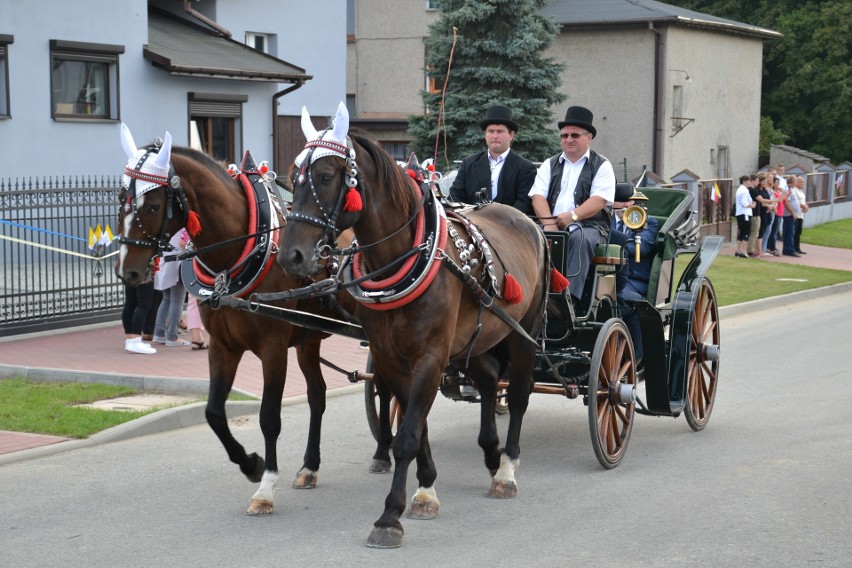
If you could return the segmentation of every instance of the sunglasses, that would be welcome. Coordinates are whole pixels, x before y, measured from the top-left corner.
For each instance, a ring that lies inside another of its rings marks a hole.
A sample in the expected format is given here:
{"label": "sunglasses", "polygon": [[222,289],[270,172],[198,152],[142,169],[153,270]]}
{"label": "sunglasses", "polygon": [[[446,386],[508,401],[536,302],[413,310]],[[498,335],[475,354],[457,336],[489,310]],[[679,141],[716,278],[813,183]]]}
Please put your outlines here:
{"label": "sunglasses", "polygon": [[580,133],[574,132],[572,133],[563,133],[560,135],[562,139],[566,139],[570,138],[577,139],[589,133],[587,132]]}

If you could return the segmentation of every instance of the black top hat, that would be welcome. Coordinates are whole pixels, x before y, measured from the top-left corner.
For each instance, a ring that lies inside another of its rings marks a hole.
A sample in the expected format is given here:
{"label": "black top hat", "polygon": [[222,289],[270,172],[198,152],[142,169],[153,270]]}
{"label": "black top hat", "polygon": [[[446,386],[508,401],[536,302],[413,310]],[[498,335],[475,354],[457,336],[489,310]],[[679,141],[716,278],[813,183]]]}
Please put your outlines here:
{"label": "black top hat", "polygon": [[559,130],[568,125],[581,127],[591,133],[593,138],[596,136],[596,128],[592,125],[593,117],[593,113],[586,108],[579,106],[572,106],[567,109],[564,121],[558,123]]}
{"label": "black top hat", "polygon": [[512,120],[512,111],[507,106],[498,105],[488,108],[485,119],[479,122],[479,125],[484,131],[488,125],[495,124],[505,125],[510,131],[517,132],[518,128],[518,124]]}

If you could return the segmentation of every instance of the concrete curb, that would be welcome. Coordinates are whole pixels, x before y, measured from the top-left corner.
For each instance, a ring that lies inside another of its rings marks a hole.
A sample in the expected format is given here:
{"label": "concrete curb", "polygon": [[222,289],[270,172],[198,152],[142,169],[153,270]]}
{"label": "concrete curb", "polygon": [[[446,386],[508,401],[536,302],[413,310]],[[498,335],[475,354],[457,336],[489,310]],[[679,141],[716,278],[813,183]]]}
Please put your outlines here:
{"label": "concrete curb", "polygon": [[[85,439],[75,439],[0,455],[0,466],[8,464],[52,455],[80,448],[91,447],[132,438],[200,425],[206,423],[205,411],[206,401],[165,409],[103,431]],[[257,414],[260,409],[261,401],[227,401],[226,411],[229,418]],[[356,384],[350,386],[333,389],[327,392],[327,398],[346,395],[363,389],[362,385]],[[282,399],[282,408],[307,402],[307,394]],[[173,379],[178,380],[201,382],[193,379]]]}

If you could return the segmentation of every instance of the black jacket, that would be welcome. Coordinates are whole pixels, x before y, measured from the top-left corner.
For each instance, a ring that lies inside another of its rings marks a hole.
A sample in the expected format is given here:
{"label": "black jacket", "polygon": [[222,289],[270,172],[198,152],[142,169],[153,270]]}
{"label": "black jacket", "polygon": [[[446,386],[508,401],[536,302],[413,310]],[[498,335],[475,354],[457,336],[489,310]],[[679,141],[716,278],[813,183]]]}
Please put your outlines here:
{"label": "black jacket", "polygon": [[[532,163],[521,156],[514,151],[510,151],[502,167],[498,181],[497,194],[493,201],[512,206],[529,215],[532,214],[531,200],[528,194],[536,176],[536,168]],[[454,201],[471,204],[476,204],[480,202],[480,193],[482,188],[486,188],[486,192],[490,197],[491,179],[491,173],[487,151],[466,157],[459,169],[450,191],[450,198]]]}

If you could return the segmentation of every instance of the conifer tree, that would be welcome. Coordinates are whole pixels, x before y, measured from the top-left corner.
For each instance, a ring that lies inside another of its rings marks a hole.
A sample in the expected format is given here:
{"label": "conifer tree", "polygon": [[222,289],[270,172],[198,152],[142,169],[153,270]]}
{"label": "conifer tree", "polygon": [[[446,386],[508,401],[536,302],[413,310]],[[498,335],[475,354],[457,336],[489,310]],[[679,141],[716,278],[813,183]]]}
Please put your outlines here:
{"label": "conifer tree", "polygon": [[547,4],[547,0],[440,0],[437,4],[442,14],[432,26],[427,40],[427,73],[440,87],[446,83],[455,27],[457,36],[442,112],[440,88],[437,93],[421,92],[428,113],[410,117],[409,131],[414,138],[412,146],[421,160],[435,155],[438,119],[441,114],[436,165],[441,172],[453,169],[453,163],[471,153],[484,150],[483,133],[478,124],[490,106],[500,104],[508,106],[520,128],[511,147],[532,161],[540,161],[559,151],[559,143],[551,126],[553,119],[551,108],[566,98],[557,91],[564,66],[542,55],[553,43],[559,28],[552,20],[538,15],[537,10]]}

